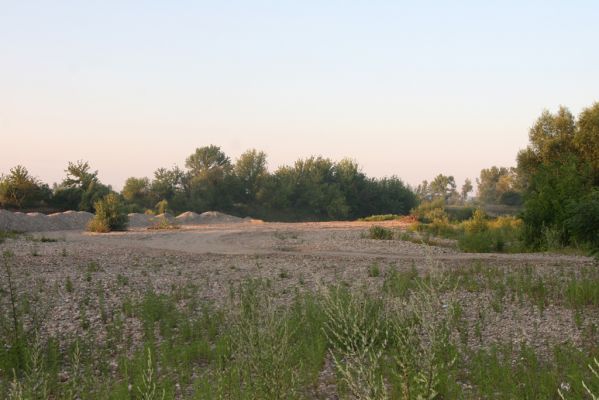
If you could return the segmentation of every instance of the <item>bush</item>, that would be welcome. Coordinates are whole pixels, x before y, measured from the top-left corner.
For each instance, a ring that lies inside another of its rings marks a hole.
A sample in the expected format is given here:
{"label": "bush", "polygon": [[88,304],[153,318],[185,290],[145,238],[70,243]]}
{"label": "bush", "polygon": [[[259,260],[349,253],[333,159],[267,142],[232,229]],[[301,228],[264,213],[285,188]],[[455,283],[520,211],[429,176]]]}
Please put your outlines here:
{"label": "bush", "polygon": [[396,214],[385,214],[381,215],[373,215],[359,219],[359,221],[373,222],[377,222],[391,220],[396,220],[402,218],[403,218],[403,216]]}
{"label": "bush", "polygon": [[115,230],[125,230],[128,222],[128,218],[123,205],[119,198],[115,193],[111,193],[101,200],[95,202],[94,206],[96,211],[95,217],[89,222],[87,229],[92,232],[96,232],[103,233]]}
{"label": "bush", "polygon": [[448,219],[448,217],[444,210],[445,204],[444,199],[435,199],[437,200],[423,202],[416,208],[411,211],[411,214],[418,219],[419,222],[428,223],[432,222],[435,219]]}
{"label": "bush", "polygon": [[370,239],[381,240],[392,240],[393,238],[393,233],[394,232],[389,229],[379,226],[373,226],[369,229],[369,233],[368,236]]}
{"label": "bush", "polygon": [[460,206],[447,206],[444,210],[448,216],[451,221],[461,222],[472,218],[474,213],[476,209],[474,207]]}
{"label": "bush", "polygon": [[502,252],[506,249],[506,244],[504,236],[500,230],[485,230],[483,231],[466,232],[458,238],[458,245],[460,249],[465,252],[487,253],[492,252]]}
{"label": "bush", "polygon": [[160,201],[155,205],[157,215],[164,214],[168,211],[168,209],[169,205],[167,200],[164,199]]}

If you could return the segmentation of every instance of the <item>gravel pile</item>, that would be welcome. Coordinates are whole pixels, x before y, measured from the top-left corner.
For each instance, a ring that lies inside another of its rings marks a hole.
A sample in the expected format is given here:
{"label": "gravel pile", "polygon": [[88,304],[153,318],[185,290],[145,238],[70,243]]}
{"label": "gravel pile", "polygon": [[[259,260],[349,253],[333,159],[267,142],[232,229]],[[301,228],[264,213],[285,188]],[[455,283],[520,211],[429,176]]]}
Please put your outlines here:
{"label": "gravel pile", "polygon": [[0,230],[10,231],[35,232],[69,230],[84,230],[89,221],[93,218],[93,214],[81,211],[69,211],[47,215],[39,213],[29,213],[13,212],[0,209]]}
{"label": "gravel pile", "polygon": [[[13,212],[0,209],[0,230],[10,231],[35,232],[69,230],[84,230],[89,222],[93,217],[92,213],[80,211],[69,211],[47,215],[39,213],[29,213]],[[176,217],[170,214],[150,215],[138,213],[132,213],[128,214],[129,221],[128,228],[146,228],[155,225],[165,218],[171,223],[179,225],[196,225],[209,224],[238,223],[252,221],[252,218],[241,218],[215,211],[211,211],[200,214],[193,212],[185,212]]]}

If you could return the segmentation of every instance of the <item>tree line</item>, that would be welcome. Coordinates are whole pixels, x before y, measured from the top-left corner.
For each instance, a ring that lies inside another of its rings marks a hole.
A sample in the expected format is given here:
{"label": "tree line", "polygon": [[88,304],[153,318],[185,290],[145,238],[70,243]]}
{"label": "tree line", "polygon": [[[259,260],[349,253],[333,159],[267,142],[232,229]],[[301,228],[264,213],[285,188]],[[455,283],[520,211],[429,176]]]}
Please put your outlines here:
{"label": "tree line", "polygon": [[500,204],[521,207],[520,216],[524,223],[523,239],[530,248],[551,248],[557,245],[589,245],[599,247],[599,103],[595,103],[576,116],[563,106],[555,114],[545,110],[529,130],[529,145],[518,153],[516,167],[493,167],[482,169],[477,180],[477,198],[469,197],[474,187],[468,178],[459,191],[453,176],[438,174],[431,182],[425,181],[413,190],[396,176],[379,179],[366,176],[355,161],[347,158],[337,162],[321,157],[310,157],[268,172],[266,153],[250,149],[233,162],[218,146],[213,145],[197,148],[185,161],[185,167],[158,168],[152,178],[132,177],[127,180],[121,193],[115,194],[111,187],[100,182],[97,174],[86,161],[69,162],[64,181],[51,187],[31,176],[24,166],[16,166],[0,178],[0,207],[13,209],[94,210],[96,202],[110,194],[117,195],[129,212],[162,212],[203,211],[214,210],[271,220],[288,221],[342,219],[353,219],[376,214],[407,214],[421,202],[440,202],[446,205],[463,205]]}
{"label": "tree line", "polygon": [[[155,171],[152,179],[145,177],[129,177],[119,195],[129,212],[166,211],[177,213],[184,211],[201,212],[215,210],[240,215],[250,215],[257,218],[286,221],[302,220],[351,219],[382,213],[406,214],[417,205],[417,197],[408,185],[395,176],[379,179],[366,176],[355,160],[345,159],[337,162],[321,157],[311,157],[297,160],[293,165],[282,166],[271,173],[267,168],[267,157],[264,152],[252,149],[245,152],[234,163],[218,146],[211,145],[198,148],[185,160],[185,167],[160,168]],[[13,209],[25,209],[80,210],[93,212],[96,201],[114,192],[111,187],[100,182],[97,174],[86,161],[68,162],[65,179],[51,188],[31,175],[24,166],[16,166],[0,179],[0,206]]]}

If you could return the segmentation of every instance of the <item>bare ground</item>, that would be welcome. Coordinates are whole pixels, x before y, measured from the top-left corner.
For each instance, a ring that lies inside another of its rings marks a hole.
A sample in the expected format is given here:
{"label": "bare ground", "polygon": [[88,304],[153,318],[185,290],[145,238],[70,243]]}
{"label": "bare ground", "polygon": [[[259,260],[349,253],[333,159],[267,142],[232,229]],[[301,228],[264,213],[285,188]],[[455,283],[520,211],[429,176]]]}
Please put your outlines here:
{"label": "bare ground", "polygon": [[[406,223],[394,221],[381,222],[273,223],[251,223],[189,226],[167,231],[134,230],[126,232],[99,235],[72,231],[44,232],[43,236],[58,239],[56,243],[10,239],[0,246],[0,251],[10,250],[14,253],[13,264],[16,284],[20,293],[30,296],[44,322],[42,329],[46,335],[68,338],[82,334],[80,309],[86,298],[93,298],[86,314],[92,329],[102,338],[101,308],[120,308],[124,300],[138,298],[149,288],[165,293],[175,286],[195,286],[202,299],[218,304],[228,299],[230,286],[249,278],[266,278],[271,280],[284,301],[291,298],[297,290],[316,290],[324,283],[342,283],[375,291],[381,289],[386,271],[416,269],[420,274],[451,268],[463,268],[478,263],[510,270],[530,266],[541,274],[572,272],[593,265],[593,260],[585,257],[545,254],[465,254],[453,249],[428,246],[397,240],[385,241],[366,239],[363,235],[371,224],[404,230]],[[464,310],[464,322],[472,331],[484,315],[483,330],[467,339],[469,347],[484,347],[495,342],[526,343],[544,353],[554,345],[567,342],[581,347],[585,340],[584,327],[576,327],[574,312],[560,305],[549,304],[542,312],[534,306],[508,302],[499,310],[492,310],[492,294],[459,290],[455,295]],[[124,325],[134,344],[141,334],[140,322],[132,318]],[[377,277],[369,277],[367,270],[374,262],[381,266],[382,274]],[[585,323],[599,325],[599,315],[587,316]],[[102,293],[103,305],[89,293]],[[72,290],[67,289],[66,280],[72,281]],[[322,376],[322,385],[327,386],[327,377]]]}

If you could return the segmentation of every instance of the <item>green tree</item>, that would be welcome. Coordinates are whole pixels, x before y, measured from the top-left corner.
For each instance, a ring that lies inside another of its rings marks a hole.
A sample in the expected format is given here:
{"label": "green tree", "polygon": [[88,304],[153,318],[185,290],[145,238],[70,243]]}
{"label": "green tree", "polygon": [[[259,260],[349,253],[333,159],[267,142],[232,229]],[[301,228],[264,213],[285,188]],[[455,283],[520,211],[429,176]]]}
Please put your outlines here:
{"label": "green tree", "polygon": [[10,169],[9,175],[0,177],[0,204],[4,207],[12,207],[20,209],[38,205],[42,202],[48,202],[51,193],[48,186],[39,181],[38,179],[30,175],[27,169],[24,166],[18,165]]}
{"label": "green tree", "polygon": [[554,244],[557,238],[561,244],[596,245],[593,238],[599,235],[599,228],[593,213],[597,205],[596,191],[599,187],[597,165],[597,150],[595,144],[599,143],[599,105],[595,105],[582,111],[577,122],[567,109],[562,107],[554,115],[545,110],[531,129],[529,146],[518,154],[518,173],[521,181],[525,183],[524,237],[527,243],[534,247],[545,247],[549,244]]}
{"label": "green tree", "polygon": [[479,178],[477,178],[478,192],[477,197],[482,203],[489,204],[501,204],[507,202],[514,202],[518,203],[519,194],[517,173],[515,168],[498,167],[494,166],[493,167],[481,170]]}
{"label": "green tree", "polygon": [[205,147],[197,148],[195,152],[187,158],[185,166],[188,168],[188,173],[184,183],[187,187],[187,193],[190,207],[199,212],[202,211],[213,210],[226,211],[232,208],[233,193],[235,185],[232,173],[232,166],[230,160],[221,150],[218,146],[211,145]]}
{"label": "green tree", "polygon": [[468,198],[468,194],[473,191],[473,187],[472,182],[469,178],[466,178],[464,184],[462,185],[461,192],[461,196],[462,202],[466,202]]}
{"label": "green tree", "polygon": [[156,203],[157,199],[150,189],[150,182],[148,178],[141,178],[129,177],[126,181],[121,193],[125,201],[144,209],[151,208]]}
{"label": "green tree", "polygon": [[576,122],[574,117],[568,109],[562,106],[557,113],[553,114],[546,109],[541,115],[529,131],[529,144],[526,149],[520,151],[517,156],[518,166],[518,175],[521,186],[525,189],[528,185],[532,177],[541,165],[551,163],[558,160],[567,158],[575,152],[575,146],[573,141],[576,131]]}
{"label": "green tree", "polygon": [[429,193],[433,199],[439,198],[443,198],[447,202],[452,199],[457,197],[456,185],[455,180],[453,176],[446,176],[442,174],[438,174],[431,182],[429,186]]}
{"label": "green tree", "polygon": [[150,185],[150,191],[153,197],[166,200],[170,202],[178,194],[184,192],[184,186],[185,174],[179,167],[175,166],[172,169],[162,168],[157,169],[154,173],[154,178]]}
{"label": "green tree", "polygon": [[240,199],[243,203],[250,204],[255,202],[261,189],[263,188],[265,181],[268,175],[266,153],[252,149],[243,153],[236,162],[233,168],[233,172],[239,185]]}
{"label": "green tree", "polygon": [[583,161],[588,163],[591,167],[594,181],[594,185],[599,185],[599,101],[591,107],[584,109],[580,115],[578,121],[578,129],[573,139],[575,148]]}
{"label": "green tree", "polygon": [[76,208],[83,211],[93,211],[95,203],[111,192],[111,188],[101,183],[98,178],[98,171],[92,171],[88,162],[80,160],[76,162],[69,162],[65,171],[67,175],[60,186],[55,189],[54,198],[54,205],[61,209],[67,206],[70,208]]}

